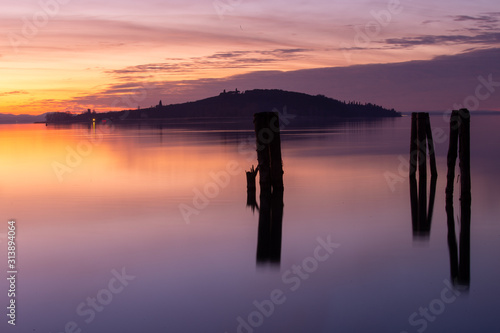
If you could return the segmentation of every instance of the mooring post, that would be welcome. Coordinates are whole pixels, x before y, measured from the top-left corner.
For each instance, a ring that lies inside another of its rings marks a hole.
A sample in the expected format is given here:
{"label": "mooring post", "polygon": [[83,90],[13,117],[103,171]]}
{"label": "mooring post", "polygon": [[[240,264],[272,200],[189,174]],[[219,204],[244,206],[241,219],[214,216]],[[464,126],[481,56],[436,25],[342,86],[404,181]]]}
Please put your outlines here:
{"label": "mooring post", "polygon": [[461,109],[459,112],[460,118],[459,147],[461,187],[461,195],[460,199],[461,209],[460,251],[459,274],[459,283],[465,286],[469,286],[470,282],[470,234],[471,212],[471,186],[470,163],[470,112],[466,109]]}
{"label": "mooring post", "polygon": [[254,114],[254,123],[256,136],[257,152],[259,175],[259,180],[261,191],[271,191],[271,167],[270,160],[269,143],[273,136],[269,126],[268,116],[266,112]]}
{"label": "mooring post", "polygon": [[[446,207],[448,223],[448,241],[450,249],[450,260],[452,279],[461,286],[469,287],[470,283],[470,234],[471,212],[471,188],[470,165],[470,112],[466,109],[461,109],[452,111],[450,122],[450,143],[447,158],[448,168],[446,194]],[[461,220],[459,254],[457,254],[454,226],[453,205],[453,197],[456,161],[457,157],[457,145],[459,158],[461,192],[460,201]]]}
{"label": "mooring post", "polygon": [[446,195],[452,197],[454,188],[455,168],[457,156],[458,142],[458,136],[460,123],[459,114],[457,110],[453,110],[451,114],[450,121],[450,128],[449,147],[447,157],[447,178]]}
{"label": "mooring post", "polygon": [[418,154],[419,184],[418,188],[419,200],[419,224],[424,226],[427,222],[427,161],[426,154],[427,156],[426,141],[426,121],[424,113],[419,113],[417,117],[417,140]]}
{"label": "mooring post", "polygon": [[257,141],[257,147],[258,167],[260,175],[260,181],[261,191],[266,190],[271,190],[271,186],[275,190],[283,191],[283,175],[279,121],[279,114],[276,112],[263,112],[254,114],[254,122]]}
{"label": "mooring post", "polygon": [[459,145],[460,168],[461,186],[461,201],[465,201],[466,203],[470,203],[471,199],[471,189],[470,166],[470,112],[466,109],[460,109],[459,112],[460,120]]}
{"label": "mooring post", "polygon": [[425,113],[426,124],[425,124],[428,147],[430,159],[431,176],[433,177],[437,176],[437,170],[435,154],[433,139],[430,121],[430,118],[429,113]]}
{"label": "mooring post", "polygon": [[273,191],[283,191],[283,169],[281,149],[280,124],[279,118],[279,114],[275,112],[268,113],[269,119],[269,127],[273,134],[273,136],[269,146],[271,167],[271,178],[273,189]]}
{"label": "mooring post", "polygon": [[253,165],[252,166],[250,170],[251,171],[246,171],[247,185],[247,190],[250,191],[255,191],[256,189],[256,183],[255,179],[259,168],[255,169]]}
{"label": "mooring post", "polygon": [[411,131],[410,152],[410,177],[415,177],[416,175],[417,163],[418,158],[417,141],[417,113],[413,112],[411,115]]}

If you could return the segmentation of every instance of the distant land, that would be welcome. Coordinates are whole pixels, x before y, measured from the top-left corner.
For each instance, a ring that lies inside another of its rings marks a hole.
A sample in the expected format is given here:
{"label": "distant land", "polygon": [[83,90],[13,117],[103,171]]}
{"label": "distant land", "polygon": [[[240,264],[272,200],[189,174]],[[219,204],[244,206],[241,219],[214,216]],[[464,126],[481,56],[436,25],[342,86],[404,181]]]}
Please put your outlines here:
{"label": "distant land", "polygon": [[223,91],[217,96],[196,101],[177,104],[163,105],[161,101],[156,106],[148,108],[97,113],[90,111],[80,114],[74,114],[62,112],[46,113],[46,123],[85,123],[93,121],[99,122],[105,120],[109,120],[115,123],[146,122],[161,122],[176,119],[207,120],[221,118],[232,118],[251,119],[254,113],[274,110],[291,114],[304,119],[310,118],[319,120],[328,119],[334,120],[341,119],[394,117],[398,117],[402,115],[393,109],[387,109],[371,103],[363,104],[356,102],[343,102],[321,95],[314,96],[302,93],[279,90],[249,90],[242,92],[237,90],[231,91]]}
{"label": "distant land", "polygon": [[31,115],[23,114],[19,115],[7,114],[0,114],[0,124],[9,124],[22,123],[26,123],[45,122],[46,120],[46,113],[39,115]]}

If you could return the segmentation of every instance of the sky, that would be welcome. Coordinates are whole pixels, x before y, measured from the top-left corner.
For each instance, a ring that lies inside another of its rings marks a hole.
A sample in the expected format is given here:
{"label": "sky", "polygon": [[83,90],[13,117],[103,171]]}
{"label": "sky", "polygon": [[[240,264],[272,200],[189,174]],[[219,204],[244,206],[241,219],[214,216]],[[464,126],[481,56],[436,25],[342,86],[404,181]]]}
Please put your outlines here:
{"label": "sky", "polygon": [[376,103],[400,111],[443,111],[463,104],[471,109],[500,111],[500,71],[498,64],[500,44],[500,9],[497,0],[455,1],[401,0],[376,1],[320,0],[316,1],[206,0],[187,1],[133,0],[108,1],[86,0],[17,0],[3,6],[0,16],[0,113],[31,114],[58,111],[82,112],[89,108],[97,111],[118,110],[156,105],[161,98],[163,104],[179,103],[214,96],[224,89],[276,88],[323,95],[337,99]]}

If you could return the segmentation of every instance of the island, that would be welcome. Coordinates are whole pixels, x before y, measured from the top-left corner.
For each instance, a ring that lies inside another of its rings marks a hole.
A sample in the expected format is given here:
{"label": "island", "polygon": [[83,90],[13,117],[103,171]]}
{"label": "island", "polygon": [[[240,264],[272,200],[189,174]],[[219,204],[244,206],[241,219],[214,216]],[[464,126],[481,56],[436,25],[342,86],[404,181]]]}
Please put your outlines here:
{"label": "island", "polygon": [[253,113],[271,111],[288,112],[303,120],[321,121],[363,118],[398,117],[402,115],[393,109],[387,109],[381,106],[370,103],[349,102],[341,101],[321,95],[311,95],[303,93],[286,91],[277,89],[255,89],[242,92],[237,89],[230,91],[225,90],[216,96],[196,101],[177,104],[163,105],[162,100],[154,107],[97,113],[90,110],[80,114],[73,114],[69,112],[52,112],[46,114],[46,122],[59,124],[64,123],[81,123],[111,121],[115,123],[152,122],[165,122],[177,119],[204,120],[208,121],[222,118],[226,119],[235,118],[245,119],[253,117]]}

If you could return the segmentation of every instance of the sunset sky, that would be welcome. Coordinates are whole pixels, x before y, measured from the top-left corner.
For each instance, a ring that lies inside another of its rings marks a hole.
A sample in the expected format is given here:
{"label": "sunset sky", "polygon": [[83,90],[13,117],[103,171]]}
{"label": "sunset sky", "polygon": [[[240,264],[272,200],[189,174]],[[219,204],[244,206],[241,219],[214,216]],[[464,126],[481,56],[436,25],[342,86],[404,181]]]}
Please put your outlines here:
{"label": "sunset sky", "polygon": [[[116,110],[156,105],[160,99],[166,104],[183,102],[217,95],[222,89],[276,88],[326,95],[333,98],[377,103],[400,111],[443,110],[464,102],[470,95],[474,96],[481,77],[489,82],[500,82],[499,56],[500,38],[500,10],[497,0],[418,1],[414,0],[368,1],[329,0],[315,1],[208,0],[204,1],[156,0],[131,1],[59,0],[12,0],[0,12],[0,113],[38,114],[51,111]],[[493,86],[482,88],[491,93],[476,106],[481,110],[500,110],[500,87]]]}

